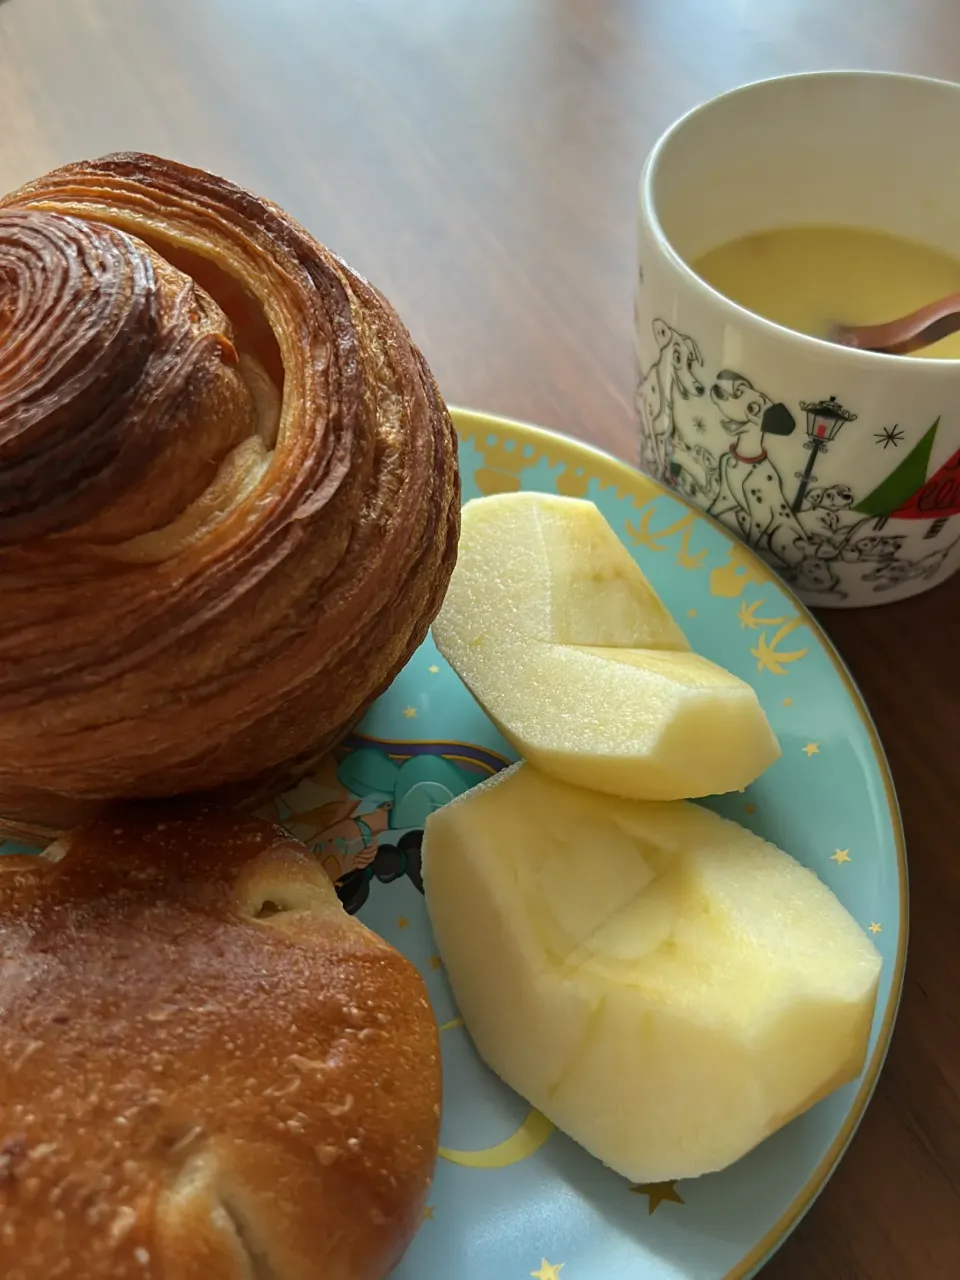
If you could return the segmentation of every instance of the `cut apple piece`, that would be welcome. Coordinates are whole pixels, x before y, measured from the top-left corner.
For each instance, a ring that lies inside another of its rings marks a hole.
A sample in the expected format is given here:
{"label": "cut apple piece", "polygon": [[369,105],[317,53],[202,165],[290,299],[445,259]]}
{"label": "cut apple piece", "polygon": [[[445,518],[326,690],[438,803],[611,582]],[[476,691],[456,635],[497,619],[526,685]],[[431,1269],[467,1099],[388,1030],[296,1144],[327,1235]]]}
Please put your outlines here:
{"label": "cut apple piece", "polygon": [[742,789],[779,757],[780,748],[752,687],[693,652],[633,559],[592,503],[534,493],[517,493],[475,500],[464,507],[458,563],[432,634],[439,649],[518,753],[555,777],[621,797],[664,800],[698,797]]}
{"label": "cut apple piece", "polygon": [[556,645],[505,633],[494,636],[441,628],[437,645],[496,725],[522,756],[556,778],[620,797],[665,800],[692,798],[737,790],[748,785],[780,755],[780,748],[751,686],[693,652]]}
{"label": "cut apple piece", "polygon": [[877,950],[840,903],[812,872],[750,832],[696,805],[615,800],[557,782],[522,763],[429,816],[424,841],[424,887],[433,930],[459,1009],[482,1057],[503,1080],[604,1163],[637,1183],[684,1178],[722,1169],[835,1088],[859,1076],[865,1060],[881,964]]}
{"label": "cut apple piece", "polygon": [[592,502],[536,492],[518,492],[475,499],[463,505],[457,567],[446,596],[439,625],[441,633],[471,624],[487,633],[510,631],[553,643],[664,649],[689,649],[688,642],[622,542]]}

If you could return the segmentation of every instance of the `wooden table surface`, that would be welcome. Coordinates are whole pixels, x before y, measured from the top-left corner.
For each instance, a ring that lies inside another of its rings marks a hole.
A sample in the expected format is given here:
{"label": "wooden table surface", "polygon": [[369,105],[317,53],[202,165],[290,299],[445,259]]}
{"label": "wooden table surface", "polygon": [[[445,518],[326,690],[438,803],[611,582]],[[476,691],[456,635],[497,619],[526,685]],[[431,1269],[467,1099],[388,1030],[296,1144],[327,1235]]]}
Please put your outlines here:
{"label": "wooden table surface", "polygon": [[[152,150],[220,171],[278,201],[375,282],[393,300],[427,355],[449,401],[535,421],[635,458],[631,321],[635,191],[643,157],[658,134],[689,106],[747,80],[799,70],[845,67],[897,69],[960,80],[960,31],[951,0],[444,0],[0,0],[0,189],[6,190],[58,163],[125,148]],[[960,1276],[960,694],[948,665],[960,652],[960,576],[922,598],[865,612],[828,611],[822,618],[863,689],[889,753],[907,827],[912,887],[911,951],[901,1018],[878,1094],[845,1161],[810,1215],[764,1273],[771,1280],[933,1280]],[[945,163],[955,163],[960,139],[945,139]]]}

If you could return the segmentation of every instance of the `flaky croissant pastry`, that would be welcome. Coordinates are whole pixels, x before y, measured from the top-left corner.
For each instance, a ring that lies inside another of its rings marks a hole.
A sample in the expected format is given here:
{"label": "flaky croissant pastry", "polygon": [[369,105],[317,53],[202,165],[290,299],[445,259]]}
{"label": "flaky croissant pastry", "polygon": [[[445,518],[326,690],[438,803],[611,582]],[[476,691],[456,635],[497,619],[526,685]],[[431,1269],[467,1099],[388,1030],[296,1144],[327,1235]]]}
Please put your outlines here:
{"label": "flaky croissant pastry", "polygon": [[344,911],[328,878],[308,851],[272,824],[214,808],[173,804],[113,808],[42,857],[0,857],[0,1276],[27,1280],[383,1280],[418,1228],[437,1153],[441,1094],[438,1030],[420,977],[407,960]]}
{"label": "flaky croissant pastry", "polygon": [[459,486],[453,425],[422,356],[385,298],[275,206],[209,174],[147,155],[123,154],[59,169],[0,200],[0,821],[7,832],[45,834],[74,823],[103,799],[213,790],[250,779],[287,780],[303,772],[350,727],[421,642],[440,603],[455,559],[459,522]]}

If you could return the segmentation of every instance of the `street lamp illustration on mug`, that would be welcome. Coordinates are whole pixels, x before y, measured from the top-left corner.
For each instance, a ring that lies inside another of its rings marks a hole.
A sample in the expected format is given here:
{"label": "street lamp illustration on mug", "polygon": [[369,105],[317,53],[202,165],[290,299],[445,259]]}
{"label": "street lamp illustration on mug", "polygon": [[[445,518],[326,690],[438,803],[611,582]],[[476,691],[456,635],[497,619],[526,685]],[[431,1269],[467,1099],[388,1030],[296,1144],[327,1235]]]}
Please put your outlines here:
{"label": "street lamp illustration on mug", "polygon": [[806,431],[809,438],[804,445],[810,454],[803,472],[796,472],[795,477],[801,481],[791,508],[795,513],[800,511],[809,486],[817,480],[813,469],[819,454],[827,452],[828,443],[835,439],[844,424],[856,420],[857,415],[841,406],[833,395],[826,400],[814,402],[801,401],[800,407],[807,415]]}

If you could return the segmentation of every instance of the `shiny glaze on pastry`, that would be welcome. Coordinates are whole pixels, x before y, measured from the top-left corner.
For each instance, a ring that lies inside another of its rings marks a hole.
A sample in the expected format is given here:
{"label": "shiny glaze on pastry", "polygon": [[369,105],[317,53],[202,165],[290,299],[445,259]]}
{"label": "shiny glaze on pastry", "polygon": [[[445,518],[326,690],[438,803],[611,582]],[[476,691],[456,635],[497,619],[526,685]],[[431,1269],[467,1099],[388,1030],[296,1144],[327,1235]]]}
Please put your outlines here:
{"label": "shiny glaze on pastry", "polygon": [[276,206],[210,174],[147,155],[124,154],[58,169],[0,201],[0,814],[8,831],[49,832],[76,820],[105,798],[159,795],[290,780],[339,739],[407,661],[439,607],[457,552],[459,495],[454,428],[425,361],[386,299]]}

